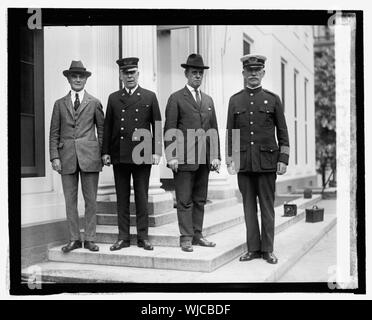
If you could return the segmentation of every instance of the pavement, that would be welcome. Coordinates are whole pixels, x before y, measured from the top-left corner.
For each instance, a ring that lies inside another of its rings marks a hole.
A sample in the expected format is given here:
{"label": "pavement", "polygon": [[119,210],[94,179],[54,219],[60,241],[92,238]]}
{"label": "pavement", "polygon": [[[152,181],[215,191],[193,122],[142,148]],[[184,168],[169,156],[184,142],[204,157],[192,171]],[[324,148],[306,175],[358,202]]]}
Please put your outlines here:
{"label": "pavement", "polygon": [[[323,238],[294,265],[279,279],[279,282],[327,282],[331,275],[332,269],[337,263],[337,228],[335,225],[329,232],[325,234]],[[318,207],[324,207],[326,212],[336,212],[336,199],[332,200],[323,200],[318,203]]]}

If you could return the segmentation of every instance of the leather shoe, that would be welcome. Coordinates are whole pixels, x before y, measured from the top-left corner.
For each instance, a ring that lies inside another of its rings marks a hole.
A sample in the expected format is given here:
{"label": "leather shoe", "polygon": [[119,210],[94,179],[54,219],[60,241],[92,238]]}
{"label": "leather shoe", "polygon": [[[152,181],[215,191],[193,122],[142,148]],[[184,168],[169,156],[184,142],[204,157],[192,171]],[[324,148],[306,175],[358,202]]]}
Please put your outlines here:
{"label": "leather shoe", "polygon": [[138,240],[137,242],[137,246],[139,247],[143,247],[145,251],[146,250],[152,250],[154,249],[149,240]]}
{"label": "leather shoe", "polygon": [[198,245],[206,247],[214,247],[217,245],[213,242],[209,241],[208,240],[204,238],[199,238],[201,239],[194,239],[192,242],[193,245]]}
{"label": "leather shoe", "polygon": [[272,264],[276,264],[278,261],[277,257],[271,252],[264,252],[263,255],[263,259],[267,261],[268,263]]}
{"label": "leather shoe", "polygon": [[99,251],[99,249],[98,245],[97,245],[92,241],[84,241],[84,248],[89,250],[92,251]]}
{"label": "leather shoe", "polygon": [[65,253],[67,253],[75,249],[83,247],[82,246],[82,244],[80,240],[71,240],[67,245],[63,246],[61,250]]}
{"label": "leather shoe", "polygon": [[131,246],[130,245],[130,241],[128,240],[118,240],[110,247],[110,251],[114,251],[119,250],[123,248]]}
{"label": "leather shoe", "polygon": [[260,251],[251,251],[253,252],[248,252],[239,258],[239,261],[243,262],[261,258],[262,256]]}
{"label": "leather shoe", "polygon": [[181,247],[182,251],[189,252],[193,252],[193,248],[191,242],[192,241],[183,241],[185,242],[181,242]]}

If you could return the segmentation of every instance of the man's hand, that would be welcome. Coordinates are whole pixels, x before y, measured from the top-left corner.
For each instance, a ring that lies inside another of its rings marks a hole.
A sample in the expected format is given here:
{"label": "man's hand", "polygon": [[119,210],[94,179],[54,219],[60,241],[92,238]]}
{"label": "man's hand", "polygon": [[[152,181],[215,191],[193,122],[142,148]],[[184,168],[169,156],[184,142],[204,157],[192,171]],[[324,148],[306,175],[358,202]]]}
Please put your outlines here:
{"label": "man's hand", "polygon": [[162,157],[156,154],[153,154],[152,157],[152,164],[157,165],[159,164],[161,158]]}
{"label": "man's hand", "polygon": [[230,165],[227,166],[228,173],[231,175],[235,175],[237,173],[236,170],[234,161],[231,161]]}
{"label": "man's hand", "polygon": [[109,166],[111,165],[111,159],[110,155],[106,154],[102,155],[102,158],[101,158],[104,165]]}
{"label": "man's hand", "polygon": [[219,172],[219,171],[221,163],[219,159],[214,159],[211,164],[211,170],[213,170],[217,172],[218,174]]}
{"label": "man's hand", "polygon": [[53,159],[52,164],[52,166],[53,170],[58,171],[56,172],[61,173],[62,169],[61,171],[61,163],[60,159]]}
{"label": "man's hand", "polygon": [[173,170],[175,172],[177,172],[178,168],[178,161],[177,159],[173,159],[169,161],[168,164],[168,165],[172,171]]}
{"label": "man's hand", "polygon": [[287,167],[287,165],[286,164],[282,162],[278,162],[277,165],[277,173],[278,175],[282,175],[286,173]]}

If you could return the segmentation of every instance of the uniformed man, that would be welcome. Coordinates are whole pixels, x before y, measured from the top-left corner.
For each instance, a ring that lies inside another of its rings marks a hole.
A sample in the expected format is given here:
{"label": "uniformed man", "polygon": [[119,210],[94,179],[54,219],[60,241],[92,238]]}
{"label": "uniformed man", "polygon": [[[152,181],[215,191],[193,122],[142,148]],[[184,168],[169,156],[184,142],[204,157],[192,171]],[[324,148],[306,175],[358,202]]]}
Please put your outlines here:
{"label": "uniformed man", "polygon": [[[240,257],[240,261],[247,261],[261,257],[271,264],[277,263],[278,259],[273,253],[274,231],[274,208],[275,186],[276,177],[285,173],[289,158],[289,141],[287,127],[282,105],[279,96],[261,87],[261,81],[265,74],[265,66],[266,56],[249,54],[242,57],[243,69],[242,74],[247,84],[245,88],[231,97],[229,103],[227,121],[228,138],[227,143],[227,166],[230,174],[238,173],[238,181],[239,189],[242,194],[247,234],[246,233],[248,252]],[[261,235],[259,228],[257,213],[257,196],[259,201],[261,212]],[[235,144],[239,139],[234,139],[234,133],[232,129],[240,129],[240,145]],[[277,135],[278,143],[275,137],[275,130]]]}
{"label": "uniformed man", "polygon": [[[149,181],[151,165],[159,163],[161,155],[161,116],[156,96],[154,92],[144,89],[137,84],[139,75],[138,66],[139,58],[133,57],[120,59],[116,61],[120,69],[120,78],[124,85],[124,88],[111,94],[108,100],[104,128],[102,159],[105,165],[113,164],[114,177],[117,199],[118,226],[119,230],[118,240],[110,247],[111,251],[130,246],[130,197],[131,187],[130,183],[132,175],[135,200],[137,229],[137,245],[147,250],[154,250],[148,239],[148,214],[147,210]],[[150,143],[145,144],[143,161],[138,153],[138,146],[147,141],[144,135],[144,140],[136,133],[144,131],[150,133]],[[157,125],[158,130],[154,130]]]}

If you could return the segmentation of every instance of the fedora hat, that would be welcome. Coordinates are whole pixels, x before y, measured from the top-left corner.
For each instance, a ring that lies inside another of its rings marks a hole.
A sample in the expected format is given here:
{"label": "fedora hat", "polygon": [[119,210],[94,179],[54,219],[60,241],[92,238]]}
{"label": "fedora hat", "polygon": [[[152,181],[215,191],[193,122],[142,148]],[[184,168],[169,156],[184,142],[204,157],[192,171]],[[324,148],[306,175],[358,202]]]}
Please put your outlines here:
{"label": "fedora hat", "polygon": [[185,68],[190,67],[205,69],[209,69],[209,66],[205,66],[203,62],[202,56],[199,54],[197,54],[193,53],[192,55],[191,53],[187,59],[187,61],[185,64],[181,64],[181,67]]}
{"label": "fedora hat", "polygon": [[87,77],[91,76],[91,72],[87,71],[83,64],[80,60],[78,61],[74,61],[74,59],[71,63],[70,67],[68,70],[64,70],[63,73],[64,76],[68,77],[71,73],[75,73],[82,74],[86,75]]}

